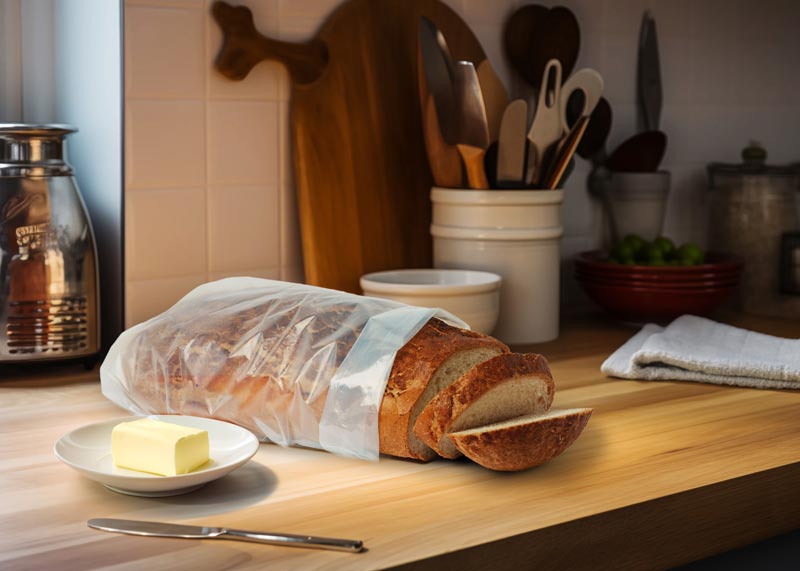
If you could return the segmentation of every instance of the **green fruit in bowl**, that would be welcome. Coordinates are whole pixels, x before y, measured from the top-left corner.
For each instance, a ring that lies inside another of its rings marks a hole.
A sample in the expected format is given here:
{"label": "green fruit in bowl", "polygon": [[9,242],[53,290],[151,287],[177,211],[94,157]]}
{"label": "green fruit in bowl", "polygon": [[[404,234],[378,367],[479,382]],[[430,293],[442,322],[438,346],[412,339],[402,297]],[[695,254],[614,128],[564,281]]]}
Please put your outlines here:
{"label": "green fruit in bowl", "polygon": [[703,263],[705,258],[704,252],[702,250],[699,246],[693,243],[688,243],[681,246],[677,251],[677,255],[682,265],[687,266],[698,265]]}
{"label": "green fruit in bowl", "polygon": [[615,246],[611,253],[610,258],[624,264],[628,262],[632,262],[635,260],[635,256],[633,248],[629,244],[622,242]]}
{"label": "green fruit in bowl", "polygon": [[627,234],[623,239],[622,244],[628,245],[633,251],[634,256],[638,257],[647,245],[647,243],[644,239],[639,236],[635,234]]}
{"label": "green fruit in bowl", "polygon": [[665,261],[665,256],[661,249],[654,244],[650,244],[645,248],[643,256],[643,261],[648,265],[663,265]]}
{"label": "green fruit in bowl", "polygon": [[661,251],[664,258],[670,258],[674,253],[676,249],[674,243],[670,239],[666,237],[660,236],[654,240],[653,247]]}

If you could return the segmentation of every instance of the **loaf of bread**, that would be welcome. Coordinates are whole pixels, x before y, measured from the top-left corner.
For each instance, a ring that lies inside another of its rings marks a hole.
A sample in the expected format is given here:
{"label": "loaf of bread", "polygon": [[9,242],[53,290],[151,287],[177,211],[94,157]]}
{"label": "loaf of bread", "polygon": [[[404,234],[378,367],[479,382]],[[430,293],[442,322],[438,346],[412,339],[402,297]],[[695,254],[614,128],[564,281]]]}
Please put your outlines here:
{"label": "loaf of bread", "polygon": [[554,394],[554,382],[546,359],[538,354],[505,353],[485,361],[470,370],[454,383],[438,393],[424,409],[415,423],[414,432],[416,436],[440,455],[446,458],[455,458],[461,455],[449,437],[449,433],[491,424],[520,416],[544,413],[551,407]]}

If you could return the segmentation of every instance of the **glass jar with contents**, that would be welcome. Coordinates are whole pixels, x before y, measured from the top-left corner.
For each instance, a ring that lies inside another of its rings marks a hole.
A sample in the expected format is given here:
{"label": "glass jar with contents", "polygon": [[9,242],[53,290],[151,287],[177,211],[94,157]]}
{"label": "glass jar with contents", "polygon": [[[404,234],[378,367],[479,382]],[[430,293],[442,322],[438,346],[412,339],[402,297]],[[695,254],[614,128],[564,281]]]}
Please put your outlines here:
{"label": "glass jar with contents", "polygon": [[707,168],[709,179],[709,250],[738,254],[745,262],[739,294],[740,307],[750,313],[783,317],[800,317],[800,298],[781,292],[781,243],[783,234],[800,230],[797,195],[800,172],[796,166],[769,166],[765,164],[766,152],[758,146],[752,145],[742,152],[744,162],[740,164],[710,163]]}

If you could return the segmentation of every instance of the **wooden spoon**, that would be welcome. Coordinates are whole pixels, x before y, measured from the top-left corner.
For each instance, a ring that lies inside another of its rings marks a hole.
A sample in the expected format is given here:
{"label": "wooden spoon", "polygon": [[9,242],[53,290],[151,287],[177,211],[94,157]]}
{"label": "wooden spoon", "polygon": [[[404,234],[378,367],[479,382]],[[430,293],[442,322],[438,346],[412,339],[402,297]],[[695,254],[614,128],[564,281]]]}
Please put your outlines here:
{"label": "wooden spoon", "polygon": [[633,136],[622,143],[608,158],[606,165],[610,170],[620,172],[653,172],[657,171],[666,150],[667,138],[662,131],[648,131]]}
{"label": "wooden spoon", "polygon": [[563,80],[568,77],[575,65],[580,47],[580,33],[577,20],[571,10],[560,6],[550,9],[540,5],[532,4],[521,7],[513,13],[506,22],[504,33],[504,45],[506,54],[515,70],[532,86],[538,91],[540,87],[545,67],[551,59],[557,59],[561,63]]}

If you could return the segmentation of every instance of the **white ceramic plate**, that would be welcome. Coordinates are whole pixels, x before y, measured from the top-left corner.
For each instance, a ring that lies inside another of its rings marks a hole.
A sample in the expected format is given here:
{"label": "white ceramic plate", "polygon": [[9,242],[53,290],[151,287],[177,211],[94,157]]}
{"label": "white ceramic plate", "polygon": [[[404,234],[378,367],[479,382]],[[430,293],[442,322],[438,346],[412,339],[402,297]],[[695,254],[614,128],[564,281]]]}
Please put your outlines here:
{"label": "white ceramic plate", "polygon": [[125,417],[89,425],[77,429],[61,437],[54,446],[54,452],[60,460],[85,476],[101,483],[110,489],[124,494],[156,497],[183,494],[194,490],[233,471],[247,462],[257,452],[259,443],[256,437],[249,431],[236,425],[221,421],[199,417],[172,415],[151,415],[151,418],[204,430],[209,434],[210,462],[192,473],[175,476],[160,476],[121,468],[114,465],[111,453],[111,434],[113,427],[122,422],[135,420],[142,417]]}

